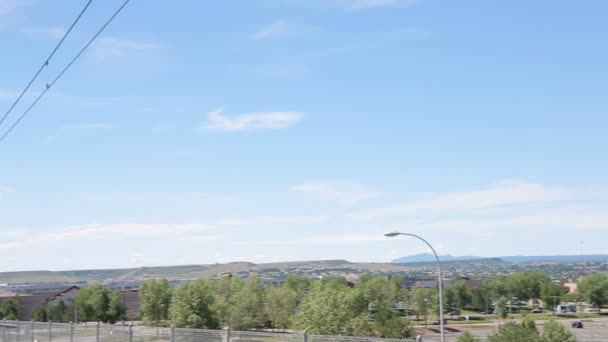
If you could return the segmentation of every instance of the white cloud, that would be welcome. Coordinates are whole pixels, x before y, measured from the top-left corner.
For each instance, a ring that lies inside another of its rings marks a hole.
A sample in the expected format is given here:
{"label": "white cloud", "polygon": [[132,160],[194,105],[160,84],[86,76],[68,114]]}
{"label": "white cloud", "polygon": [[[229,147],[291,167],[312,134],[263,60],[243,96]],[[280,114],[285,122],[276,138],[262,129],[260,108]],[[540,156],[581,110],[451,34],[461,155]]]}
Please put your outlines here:
{"label": "white cloud", "polygon": [[25,1],[21,0],[0,0],[0,15],[5,15],[9,14],[22,5]]}
{"label": "white cloud", "polygon": [[16,192],[14,188],[8,187],[0,186],[0,199],[1,199],[7,195],[12,193]]}
{"label": "white cloud", "polygon": [[71,227],[39,234],[1,243],[0,244],[0,250],[9,249],[15,249],[45,245],[51,245],[60,242],[75,241],[84,242],[93,240],[97,241],[101,239],[135,237],[133,238],[152,237],[164,238],[172,236],[181,236],[185,234],[191,234],[203,232],[209,229],[208,225],[198,224],[94,224]]}
{"label": "white cloud", "polygon": [[342,205],[352,205],[356,203],[378,197],[383,195],[381,191],[376,191],[363,188],[361,185],[354,183],[327,181],[329,182],[312,182],[300,184],[293,186],[291,190],[314,195],[322,199],[332,201]]}
{"label": "white cloud", "polygon": [[318,30],[313,27],[295,24],[284,20],[277,20],[273,22],[257,31],[253,34],[253,38],[257,39],[280,38],[290,37],[303,35],[317,31]]}
{"label": "white cloud", "polygon": [[581,192],[578,190],[559,187],[550,187],[540,184],[521,181],[501,181],[488,188],[479,190],[423,195],[416,199],[393,206],[372,209],[352,215],[357,218],[371,218],[414,214],[445,213],[466,213],[484,211],[498,207],[569,200],[574,198]]}
{"label": "white cloud", "polygon": [[104,193],[100,193],[88,194],[82,197],[83,200],[103,201],[126,203],[141,203],[148,204],[155,202],[165,204],[178,205],[197,204],[195,205],[225,203],[233,200],[234,199],[227,196],[216,196],[203,193],[190,192],[178,193],[146,192],[106,192]]}
{"label": "white cloud", "polygon": [[123,63],[131,62],[135,60],[140,62],[144,61],[148,61],[164,47],[156,42],[126,39],[106,36],[98,39],[93,45],[93,54],[96,59],[100,61],[115,61]]}
{"label": "white cloud", "polygon": [[21,30],[22,33],[27,36],[32,38],[43,39],[57,40],[61,39],[66,32],[64,28],[58,27],[28,27]]}
{"label": "white cloud", "polygon": [[369,9],[373,8],[388,7],[394,7],[411,6],[415,4],[418,0],[335,0],[335,3],[343,7],[356,10]]}
{"label": "white cloud", "polygon": [[272,130],[288,128],[298,123],[303,118],[302,114],[295,112],[271,112],[244,114],[236,116],[230,117],[224,115],[222,110],[220,109],[207,114],[207,120],[203,127],[204,129],[228,132],[235,132],[255,130]]}
{"label": "white cloud", "polygon": [[261,245],[277,246],[288,245],[308,245],[312,246],[321,245],[337,245],[364,244],[374,242],[382,242],[387,241],[387,238],[383,236],[382,232],[372,233],[355,233],[347,232],[343,234],[331,234],[306,237],[295,239],[258,240],[252,241],[235,241],[234,244]]}
{"label": "white cloud", "polygon": [[307,216],[266,216],[258,218],[244,218],[236,217],[223,219],[218,222],[218,224],[228,226],[260,226],[283,225],[302,225],[315,224],[327,221],[328,217],[327,215],[313,215]]}
{"label": "white cloud", "polygon": [[97,123],[82,123],[66,124],[62,126],[63,128],[73,130],[109,130],[115,128],[114,124],[99,122]]}

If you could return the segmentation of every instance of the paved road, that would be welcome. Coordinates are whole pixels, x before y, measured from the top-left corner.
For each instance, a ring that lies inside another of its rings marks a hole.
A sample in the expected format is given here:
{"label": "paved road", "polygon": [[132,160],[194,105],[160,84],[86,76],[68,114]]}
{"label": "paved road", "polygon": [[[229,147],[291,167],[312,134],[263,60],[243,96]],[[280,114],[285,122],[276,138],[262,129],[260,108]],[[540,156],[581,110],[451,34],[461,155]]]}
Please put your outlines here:
{"label": "paved road", "polygon": [[[592,319],[582,319],[585,328],[580,329],[572,328],[571,323],[577,319],[559,320],[566,328],[574,333],[578,342],[604,342],[608,341],[608,318],[596,318]],[[482,329],[471,330],[471,333],[479,337],[483,340],[496,332],[500,323],[491,323],[489,324],[484,324]],[[439,334],[430,334],[423,336],[423,342],[439,342],[440,338]],[[446,333],[446,341],[452,342],[456,340],[460,333]],[[542,321],[536,321],[537,325],[542,329]]]}

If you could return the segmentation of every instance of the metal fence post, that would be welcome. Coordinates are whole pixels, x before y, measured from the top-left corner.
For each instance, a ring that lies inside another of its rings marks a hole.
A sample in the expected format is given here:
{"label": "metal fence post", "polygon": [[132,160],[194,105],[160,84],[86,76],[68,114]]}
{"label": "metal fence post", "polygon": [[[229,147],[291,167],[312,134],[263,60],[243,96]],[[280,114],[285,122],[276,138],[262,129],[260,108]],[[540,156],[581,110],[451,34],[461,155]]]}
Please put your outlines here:
{"label": "metal fence post", "polygon": [[230,333],[231,335],[231,330],[229,326],[227,327],[225,327],[224,330],[223,342],[230,342],[231,338]]}
{"label": "metal fence post", "polygon": [[6,319],[3,319],[2,324],[3,322],[2,327],[3,327],[2,330],[2,337],[3,335],[2,340],[4,342],[6,342]]}
{"label": "metal fence post", "polygon": [[51,342],[52,340],[52,323],[50,320],[48,323],[48,341]]}
{"label": "metal fence post", "polygon": [[303,333],[303,342],[308,342],[308,335],[306,329]]}
{"label": "metal fence post", "polygon": [[16,336],[15,341],[18,342],[19,342],[20,328],[20,322],[21,321],[17,320],[16,327]]}
{"label": "metal fence post", "polygon": [[72,322],[70,322],[70,327],[69,325],[70,330],[70,334],[69,341],[72,342],[74,341],[74,323]]}
{"label": "metal fence post", "polygon": [[176,326],[172,325],[170,331],[170,340],[171,342],[175,342],[175,327]]}
{"label": "metal fence post", "polygon": [[34,330],[35,324],[33,320],[31,320],[30,323],[30,341],[33,342],[35,341],[35,337]]}
{"label": "metal fence post", "polygon": [[96,327],[96,342],[99,342],[100,340],[100,322],[97,322]]}
{"label": "metal fence post", "polygon": [[133,342],[133,328],[132,324],[129,324],[128,329],[129,338],[129,342]]}

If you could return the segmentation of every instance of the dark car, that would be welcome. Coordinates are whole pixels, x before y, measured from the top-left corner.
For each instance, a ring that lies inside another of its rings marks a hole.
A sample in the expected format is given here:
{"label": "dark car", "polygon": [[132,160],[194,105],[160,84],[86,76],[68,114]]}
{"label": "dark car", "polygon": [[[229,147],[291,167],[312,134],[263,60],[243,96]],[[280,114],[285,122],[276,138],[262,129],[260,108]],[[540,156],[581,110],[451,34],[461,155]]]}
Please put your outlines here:
{"label": "dark car", "polygon": [[455,310],[453,311],[448,313],[448,315],[453,316],[459,316],[461,312],[459,311],[461,310]]}
{"label": "dark car", "polygon": [[583,328],[583,323],[580,321],[575,321],[573,322],[572,323],[572,327],[575,328]]}
{"label": "dark car", "polygon": [[[435,325],[440,325],[440,320],[436,320],[432,323]],[[447,324],[447,319],[444,319],[443,322],[444,325]]]}

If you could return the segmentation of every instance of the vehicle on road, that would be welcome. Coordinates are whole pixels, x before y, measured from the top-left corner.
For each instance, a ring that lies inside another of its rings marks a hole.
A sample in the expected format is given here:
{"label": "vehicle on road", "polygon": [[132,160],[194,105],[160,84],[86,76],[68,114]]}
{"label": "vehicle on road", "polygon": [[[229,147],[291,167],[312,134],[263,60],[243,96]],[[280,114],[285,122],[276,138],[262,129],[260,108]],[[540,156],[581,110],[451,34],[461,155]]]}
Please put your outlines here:
{"label": "vehicle on road", "polygon": [[535,308],[531,310],[530,313],[543,313],[543,309],[541,308]]}
{"label": "vehicle on road", "polygon": [[575,321],[573,322],[572,322],[571,326],[574,328],[583,328],[583,323],[580,321]]}
{"label": "vehicle on road", "polygon": [[[433,323],[433,325],[440,325],[440,320],[435,320]],[[447,324],[447,319],[444,319],[443,322],[444,325]]]}

